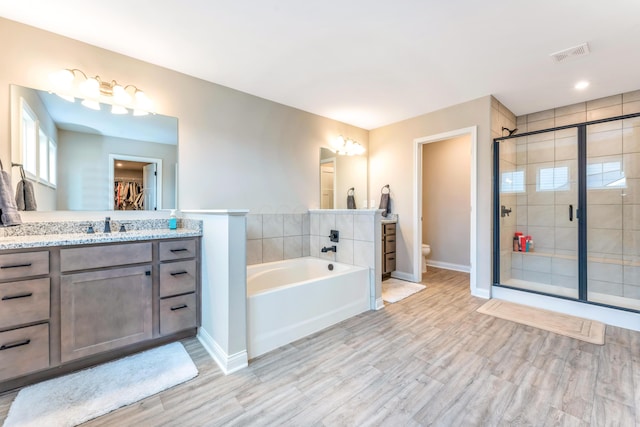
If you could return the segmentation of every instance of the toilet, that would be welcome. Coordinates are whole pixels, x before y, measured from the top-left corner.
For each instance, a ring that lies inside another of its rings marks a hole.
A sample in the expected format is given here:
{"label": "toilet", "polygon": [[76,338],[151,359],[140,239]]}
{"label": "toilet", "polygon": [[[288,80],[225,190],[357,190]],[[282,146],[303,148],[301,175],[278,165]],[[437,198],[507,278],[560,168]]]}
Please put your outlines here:
{"label": "toilet", "polygon": [[426,273],[427,271],[427,256],[430,254],[431,250],[430,245],[424,244],[422,244],[422,273]]}

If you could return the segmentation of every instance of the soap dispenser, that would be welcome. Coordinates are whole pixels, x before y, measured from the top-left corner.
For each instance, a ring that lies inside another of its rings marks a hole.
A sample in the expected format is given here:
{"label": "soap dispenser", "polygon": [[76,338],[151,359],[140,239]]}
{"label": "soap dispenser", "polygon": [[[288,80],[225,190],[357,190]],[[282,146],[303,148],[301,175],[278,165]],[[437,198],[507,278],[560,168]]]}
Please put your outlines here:
{"label": "soap dispenser", "polygon": [[169,219],[168,224],[169,225],[169,229],[173,230],[177,229],[177,223],[176,210],[171,210]]}

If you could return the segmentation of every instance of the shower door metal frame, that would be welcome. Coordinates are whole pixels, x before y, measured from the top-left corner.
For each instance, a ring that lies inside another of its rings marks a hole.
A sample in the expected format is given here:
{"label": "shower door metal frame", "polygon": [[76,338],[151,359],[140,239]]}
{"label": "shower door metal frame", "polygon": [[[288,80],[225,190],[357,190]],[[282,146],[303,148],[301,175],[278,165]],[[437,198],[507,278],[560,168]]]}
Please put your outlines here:
{"label": "shower door metal frame", "polygon": [[[640,313],[638,310],[591,301],[587,299],[588,280],[587,275],[587,206],[587,126],[640,117],[640,113],[624,115],[550,128],[506,136],[493,139],[493,276],[493,286],[573,301],[636,313]],[[574,298],[500,284],[500,177],[499,146],[502,141],[519,138],[527,136],[573,128],[577,128],[578,196],[578,202],[576,214],[578,221],[578,249],[577,253],[578,267],[578,299]]]}

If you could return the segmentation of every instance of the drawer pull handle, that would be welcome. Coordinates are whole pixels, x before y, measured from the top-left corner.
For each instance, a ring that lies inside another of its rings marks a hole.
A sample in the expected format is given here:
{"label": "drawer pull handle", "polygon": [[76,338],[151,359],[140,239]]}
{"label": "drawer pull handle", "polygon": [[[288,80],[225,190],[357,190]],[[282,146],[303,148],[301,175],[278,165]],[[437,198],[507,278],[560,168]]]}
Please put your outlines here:
{"label": "drawer pull handle", "polygon": [[32,263],[27,263],[23,264],[19,264],[3,266],[0,266],[0,269],[19,268],[24,267],[28,267],[32,266]]}
{"label": "drawer pull handle", "polygon": [[182,304],[180,305],[174,306],[169,309],[172,311],[174,311],[186,308],[189,306],[186,304]]}
{"label": "drawer pull handle", "polygon": [[395,258],[388,258],[389,261],[391,261],[395,260]]}
{"label": "drawer pull handle", "polygon": [[170,252],[174,253],[179,252],[184,252],[188,251],[188,249],[182,248],[178,249],[170,249]]}
{"label": "drawer pull handle", "polygon": [[34,294],[31,292],[24,292],[24,293],[12,295],[10,295],[2,297],[2,301],[16,299],[28,297],[30,297]]}
{"label": "drawer pull handle", "polygon": [[11,343],[5,344],[1,346],[0,347],[0,351],[22,346],[30,344],[30,339],[27,339],[23,340]]}
{"label": "drawer pull handle", "polygon": [[189,273],[186,271],[180,271],[178,272],[170,273],[171,276],[177,276],[187,274]]}

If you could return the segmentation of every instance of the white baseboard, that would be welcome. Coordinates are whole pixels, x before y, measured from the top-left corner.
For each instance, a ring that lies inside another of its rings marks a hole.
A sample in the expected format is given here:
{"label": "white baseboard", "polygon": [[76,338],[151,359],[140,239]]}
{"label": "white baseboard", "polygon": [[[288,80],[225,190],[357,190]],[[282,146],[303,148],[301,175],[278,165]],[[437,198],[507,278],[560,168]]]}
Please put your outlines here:
{"label": "white baseboard", "polygon": [[427,263],[428,268],[430,266],[438,268],[468,273],[470,273],[470,266],[451,263],[440,261],[433,260],[429,260]]}
{"label": "white baseboard", "polygon": [[471,288],[471,295],[477,297],[485,299],[490,299],[491,297],[491,291],[486,289]]}
{"label": "white baseboard", "polygon": [[640,314],[606,307],[558,298],[511,289],[499,287],[492,287],[492,297],[512,302],[553,311],[584,318],[599,321],[603,323],[636,331],[640,331]]}
{"label": "white baseboard", "polygon": [[384,303],[382,298],[377,298],[376,301],[375,310],[379,310],[384,308]]}
{"label": "white baseboard", "polygon": [[198,331],[197,337],[205,349],[218,365],[225,375],[235,372],[248,366],[248,354],[246,350],[229,356],[212,337],[207,331],[200,327]]}
{"label": "white baseboard", "polygon": [[392,272],[391,273],[391,277],[397,279],[406,281],[415,282],[413,274],[411,274],[399,271],[394,271]]}

